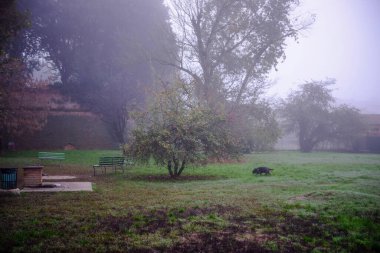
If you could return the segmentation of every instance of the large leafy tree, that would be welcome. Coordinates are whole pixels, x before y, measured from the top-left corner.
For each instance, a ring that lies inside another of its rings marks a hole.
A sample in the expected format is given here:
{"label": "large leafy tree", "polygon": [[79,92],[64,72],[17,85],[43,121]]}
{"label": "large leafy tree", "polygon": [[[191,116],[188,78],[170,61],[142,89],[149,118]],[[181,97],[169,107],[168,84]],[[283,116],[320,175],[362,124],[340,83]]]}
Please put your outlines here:
{"label": "large leafy tree", "polygon": [[109,1],[99,0],[90,1],[86,0],[71,1],[63,0],[51,1],[37,0],[33,1],[23,0],[21,5],[31,13],[32,23],[32,28],[25,32],[15,48],[13,53],[27,55],[28,59],[43,59],[51,63],[59,75],[58,83],[64,92],[74,98],[83,106],[102,116],[116,140],[123,144],[126,140],[126,127],[129,109],[132,105],[143,104],[146,97],[146,90],[150,89],[157,75],[161,76],[165,75],[165,69],[154,63],[150,60],[154,54],[162,59],[161,50],[162,44],[170,44],[170,28],[167,22],[167,12],[161,1],[145,0],[113,0]]}
{"label": "large leafy tree", "polygon": [[178,82],[176,85],[166,88],[155,97],[155,101],[149,109],[145,112],[136,114],[135,119],[137,124],[132,133],[132,139],[130,143],[125,146],[125,153],[133,157],[138,160],[148,162],[152,156],[158,164],[167,167],[170,177],[178,177],[188,165],[200,162],[207,162],[207,158],[216,158],[237,157],[239,153],[239,145],[225,127],[226,119],[215,114],[208,108],[196,103],[192,96],[183,91],[192,88],[184,88],[184,82]]}
{"label": "large leafy tree", "polygon": [[225,125],[241,145],[241,150],[248,150],[266,148],[278,138],[278,128],[269,106],[263,102],[262,96],[267,86],[266,78],[270,70],[274,68],[285,57],[284,53],[287,38],[297,38],[299,32],[307,27],[310,23],[301,18],[292,18],[292,12],[298,5],[298,0],[276,0],[272,1],[240,0],[171,0],[171,16],[172,24],[176,33],[176,42],[179,53],[175,52],[174,62],[161,61],[178,70],[183,78],[194,86],[194,97],[201,104],[211,109],[215,114],[219,114],[227,120]]}
{"label": "large leafy tree", "polygon": [[331,79],[323,81],[313,81],[302,84],[299,90],[293,91],[286,99],[283,103],[282,110],[282,114],[286,121],[287,131],[294,132],[298,135],[300,149],[304,152],[310,152],[317,145],[325,141],[331,142],[336,141],[352,144],[356,136],[360,134],[362,127],[359,111],[352,107],[346,105],[338,106],[335,105],[335,99],[332,94],[332,90],[329,88],[336,80]]}
{"label": "large leafy tree", "polygon": [[213,109],[217,108],[226,101],[230,104],[238,105],[258,98],[265,87],[264,80],[270,70],[278,64],[284,57],[284,51],[286,44],[286,39],[290,37],[296,38],[299,32],[307,27],[309,23],[290,18],[292,11],[298,4],[298,0],[273,0],[269,1],[259,0],[172,0],[172,20],[177,36],[177,46],[180,50],[175,62],[167,63],[180,71],[196,86],[196,94],[199,99],[207,104]]}

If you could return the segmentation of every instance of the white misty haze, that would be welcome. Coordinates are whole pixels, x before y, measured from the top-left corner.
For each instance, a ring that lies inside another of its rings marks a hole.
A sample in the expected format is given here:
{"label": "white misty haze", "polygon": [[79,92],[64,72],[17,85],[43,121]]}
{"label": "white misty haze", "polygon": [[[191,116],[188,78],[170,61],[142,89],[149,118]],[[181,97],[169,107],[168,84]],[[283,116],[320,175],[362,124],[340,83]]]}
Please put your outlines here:
{"label": "white misty haze", "polygon": [[277,67],[279,71],[271,73],[270,78],[276,81],[273,87],[269,90],[269,94],[285,97],[291,89],[296,89],[299,84],[312,79],[317,80],[325,79],[327,77],[336,78],[337,82],[333,89],[339,103],[346,103],[356,106],[365,113],[380,113],[380,0],[303,0],[299,10],[305,13],[316,13],[316,20],[309,30],[303,33],[298,44],[290,40],[286,52],[287,59]]}
{"label": "white misty haze", "polygon": [[[300,0],[300,5],[296,12],[307,15],[316,14],[316,20],[309,30],[302,32],[298,44],[289,39],[286,51],[286,60],[277,66],[278,71],[273,71],[269,76],[275,83],[268,91],[269,96],[285,97],[292,89],[296,89],[298,85],[306,81],[334,78],[338,81],[334,87],[334,95],[340,103],[347,103],[360,109],[365,113],[380,113],[380,0]],[[163,0],[170,7],[170,0]]]}

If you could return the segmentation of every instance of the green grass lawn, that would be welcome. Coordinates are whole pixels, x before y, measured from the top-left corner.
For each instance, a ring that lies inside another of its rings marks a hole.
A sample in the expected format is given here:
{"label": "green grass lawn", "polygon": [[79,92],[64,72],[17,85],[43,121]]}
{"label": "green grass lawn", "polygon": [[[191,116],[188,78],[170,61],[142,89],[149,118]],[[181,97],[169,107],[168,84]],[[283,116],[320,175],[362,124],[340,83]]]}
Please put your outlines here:
{"label": "green grass lawn", "polygon": [[[44,171],[49,174],[76,175],[83,181],[93,181],[94,192],[58,193],[24,193],[19,197],[0,197],[0,252],[106,252],[251,252],[380,252],[380,155],[370,154],[359,154],[278,152],[254,154],[245,157],[245,162],[229,164],[212,164],[205,167],[188,167],[179,181],[168,179],[166,169],[143,165],[137,165],[127,170],[125,174],[109,174],[92,177],[92,167],[100,156],[120,155],[119,151],[68,151],[62,168],[53,163],[45,164]],[[37,152],[18,152],[0,158],[0,166],[20,166],[37,164]],[[271,176],[255,176],[251,174],[252,167],[268,166],[274,169]]]}

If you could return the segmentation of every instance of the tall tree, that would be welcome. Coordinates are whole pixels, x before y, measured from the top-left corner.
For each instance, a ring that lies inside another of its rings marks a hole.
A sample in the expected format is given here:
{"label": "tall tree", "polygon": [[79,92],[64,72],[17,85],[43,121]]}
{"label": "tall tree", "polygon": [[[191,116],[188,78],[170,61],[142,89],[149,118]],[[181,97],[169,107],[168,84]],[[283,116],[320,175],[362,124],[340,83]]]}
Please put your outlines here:
{"label": "tall tree", "polygon": [[[177,47],[179,51],[175,58],[176,62],[167,62],[166,64],[177,69],[188,82],[193,84],[195,96],[199,103],[209,107],[213,112],[228,120],[225,125],[243,149],[249,151],[254,148],[264,148],[263,142],[272,142],[278,138],[278,130],[274,119],[268,111],[269,107],[263,105],[262,96],[267,86],[266,78],[269,72],[285,57],[284,53],[287,38],[297,39],[298,33],[312,23],[302,19],[292,18],[292,13],[298,4],[298,0],[276,0],[270,1],[260,0],[171,0],[171,18],[176,36]],[[265,132],[265,140],[259,140],[257,133]]]}
{"label": "tall tree", "polygon": [[309,23],[299,22],[291,17],[292,10],[298,5],[298,0],[273,0],[269,1],[259,0],[172,0],[172,21],[177,37],[177,46],[180,50],[175,63],[166,63],[179,70],[195,84],[198,98],[214,108],[219,104],[228,101],[237,105],[252,100],[256,100],[265,86],[264,80],[270,70],[277,65],[280,60],[284,58],[285,40],[290,37],[296,38],[299,32],[307,27]]}
{"label": "tall tree", "polygon": [[320,143],[326,141],[345,141],[346,143],[359,134],[361,130],[361,121],[359,113],[357,109],[344,105],[337,107],[335,104],[335,99],[332,94],[332,90],[328,87],[336,82],[332,78],[324,81],[313,81],[302,84],[299,90],[292,92],[283,103],[282,110],[283,116],[286,120],[288,132],[294,132],[298,135],[300,149],[304,152],[311,152],[314,147]]}
{"label": "tall tree", "polygon": [[118,142],[125,143],[126,122],[128,118],[128,108],[136,104],[143,104],[146,97],[146,92],[155,80],[156,74],[161,75],[165,69],[153,64],[151,60],[153,54],[160,54],[160,44],[170,43],[170,28],[167,22],[167,11],[161,1],[147,0],[113,0],[109,1],[99,0],[90,1],[86,0],[72,1],[61,0],[53,1],[38,0],[34,1],[22,0],[23,8],[30,10],[32,21],[32,28],[25,33],[20,43],[24,52],[30,59],[42,57],[53,64],[59,74],[61,87],[64,92],[74,98],[83,106],[99,114],[106,123]]}
{"label": "tall tree", "polygon": [[10,40],[17,36],[20,32],[20,31],[28,26],[28,19],[26,14],[21,12],[17,8],[17,0],[4,0],[0,2],[0,58],[1,56],[3,61],[6,56],[6,49],[8,48]]}
{"label": "tall tree", "polygon": [[6,0],[0,2],[0,96],[0,151],[11,139],[27,133],[32,133],[42,128],[46,122],[47,113],[49,101],[42,101],[36,98],[36,89],[45,83],[32,80],[22,59],[15,58],[9,53],[11,48],[11,43],[20,32],[29,26],[29,21],[26,13],[20,12],[17,8],[17,2],[13,0]]}

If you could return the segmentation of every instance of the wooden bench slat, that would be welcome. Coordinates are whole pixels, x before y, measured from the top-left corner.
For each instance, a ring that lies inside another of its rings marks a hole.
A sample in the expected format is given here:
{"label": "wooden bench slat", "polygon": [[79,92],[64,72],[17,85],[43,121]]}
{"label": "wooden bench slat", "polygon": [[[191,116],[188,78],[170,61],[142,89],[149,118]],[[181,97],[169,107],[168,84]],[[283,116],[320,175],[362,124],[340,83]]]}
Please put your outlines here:
{"label": "wooden bench slat", "polygon": [[126,164],[126,160],[125,157],[100,157],[99,160],[98,164],[94,165],[93,164],[94,172],[94,177],[96,174],[96,168],[104,168],[106,174],[106,168],[108,167],[112,167],[116,173],[116,169],[119,168],[123,170],[123,174],[124,172],[124,165]]}
{"label": "wooden bench slat", "polygon": [[60,162],[59,166],[61,167],[61,161],[64,160],[65,160],[65,153],[51,152],[38,152],[38,159],[43,160],[59,160]]}
{"label": "wooden bench slat", "polygon": [[38,158],[41,159],[63,159],[61,160],[65,159],[65,153],[61,153],[47,152],[39,152],[38,154]]}

